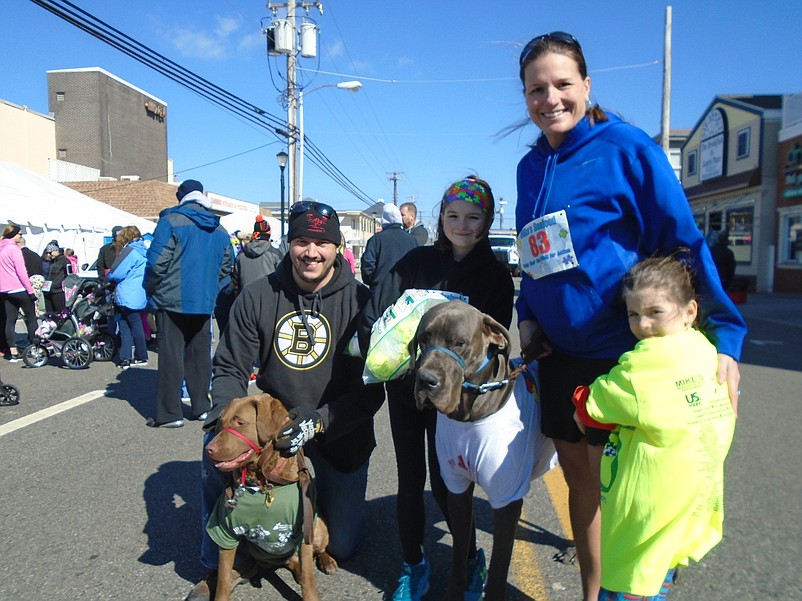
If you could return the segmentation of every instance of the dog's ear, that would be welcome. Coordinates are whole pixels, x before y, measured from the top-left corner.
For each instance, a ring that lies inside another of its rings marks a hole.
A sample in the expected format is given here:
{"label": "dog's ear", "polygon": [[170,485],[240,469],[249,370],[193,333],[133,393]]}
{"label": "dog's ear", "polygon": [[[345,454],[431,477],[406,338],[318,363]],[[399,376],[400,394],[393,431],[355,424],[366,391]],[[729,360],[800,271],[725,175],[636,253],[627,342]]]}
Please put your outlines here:
{"label": "dog's ear", "polygon": [[488,345],[495,345],[505,357],[509,357],[511,342],[509,331],[497,321],[485,313],[483,316],[483,334]]}
{"label": "dog's ear", "polygon": [[253,402],[256,410],[256,424],[259,448],[262,448],[269,442],[275,438],[280,429],[283,425],[287,414],[287,410],[279,400],[266,393],[254,398]]}
{"label": "dog's ear", "polygon": [[418,339],[419,335],[425,330],[425,313],[423,318],[419,323],[414,335],[407,345],[407,349],[409,354],[409,370],[413,371],[417,368],[417,363]]}

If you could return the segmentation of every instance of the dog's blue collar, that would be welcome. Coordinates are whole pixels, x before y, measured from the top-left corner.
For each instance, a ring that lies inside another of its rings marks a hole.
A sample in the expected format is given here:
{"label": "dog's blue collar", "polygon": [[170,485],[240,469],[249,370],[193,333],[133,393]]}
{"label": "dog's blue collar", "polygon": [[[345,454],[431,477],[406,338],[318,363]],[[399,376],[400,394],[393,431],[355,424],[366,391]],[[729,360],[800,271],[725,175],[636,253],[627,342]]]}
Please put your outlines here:
{"label": "dog's blue collar", "polygon": [[[508,379],[497,381],[480,384],[475,384],[465,380],[462,384],[463,389],[480,395],[503,388],[511,381]],[[436,350],[442,352],[456,361],[461,367],[464,373],[467,369],[467,366],[462,358],[450,349],[436,344],[425,349],[421,355],[421,359],[428,353]],[[489,351],[483,361],[474,374],[479,373],[491,360],[495,356]]]}

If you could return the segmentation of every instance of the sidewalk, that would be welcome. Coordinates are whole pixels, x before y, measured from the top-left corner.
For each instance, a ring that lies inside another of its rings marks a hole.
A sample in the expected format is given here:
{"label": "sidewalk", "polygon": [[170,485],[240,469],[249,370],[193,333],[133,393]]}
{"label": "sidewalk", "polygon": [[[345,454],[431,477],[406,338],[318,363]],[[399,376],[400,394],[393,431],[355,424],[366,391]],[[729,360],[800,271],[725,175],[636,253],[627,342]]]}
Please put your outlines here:
{"label": "sidewalk", "polygon": [[802,327],[802,295],[782,293],[748,293],[747,302],[736,306],[746,319],[759,319],[781,324]]}

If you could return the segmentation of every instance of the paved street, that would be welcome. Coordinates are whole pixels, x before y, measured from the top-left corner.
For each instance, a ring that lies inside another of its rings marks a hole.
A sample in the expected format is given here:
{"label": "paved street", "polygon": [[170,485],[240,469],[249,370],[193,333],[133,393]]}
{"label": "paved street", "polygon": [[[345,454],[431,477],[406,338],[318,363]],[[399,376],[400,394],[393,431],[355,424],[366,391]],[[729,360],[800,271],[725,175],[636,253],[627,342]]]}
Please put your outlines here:
{"label": "paved street", "polygon": [[[0,408],[0,454],[6,461],[0,480],[0,512],[6,549],[0,569],[0,599],[24,601],[82,599],[182,599],[204,571],[198,562],[201,425],[190,421],[180,430],[146,429],[144,419],[151,416],[158,354],[151,352],[149,366],[121,372],[111,363],[93,363],[88,370],[72,371],[57,366],[58,361],[37,370],[0,360],[0,376],[23,391],[21,405]],[[798,571],[802,530],[802,454],[797,443],[802,426],[802,300],[801,296],[753,294],[742,308],[750,327],[741,367],[743,392],[737,431],[727,467],[725,540],[700,563],[683,572],[683,580],[669,598],[676,600],[773,599],[802,600]],[[547,601],[575,601],[581,597],[577,568],[553,558],[570,547],[564,484],[557,469],[535,484],[526,501],[518,533],[508,599]],[[369,532],[360,553],[333,576],[317,575],[323,599],[383,599],[384,591],[392,590],[400,564],[394,514],[395,470],[385,407],[378,415],[377,434],[379,446],[372,458],[369,485]],[[435,566],[429,600],[441,597],[448,570],[450,538],[430,499],[431,528],[426,550]],[[257,588],[245,584],[236,590],[235,599],[300,599],[297,588],[285,571]],[[490,551],[490,511],[481,498],[476,502],[480,544]]]}

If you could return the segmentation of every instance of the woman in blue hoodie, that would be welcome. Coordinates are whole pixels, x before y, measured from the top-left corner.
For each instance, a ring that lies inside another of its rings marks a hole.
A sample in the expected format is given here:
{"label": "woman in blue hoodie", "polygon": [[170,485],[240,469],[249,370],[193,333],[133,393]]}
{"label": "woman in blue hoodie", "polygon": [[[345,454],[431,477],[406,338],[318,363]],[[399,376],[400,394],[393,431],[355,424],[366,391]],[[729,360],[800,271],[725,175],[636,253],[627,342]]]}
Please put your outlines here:
{"label": "woman in blue hoodie", "polygon": [[[140,313],[146,307],[147,299],[143,283],[146,264],[146,248],[140,232],[134,225],[121,229],[114,242],[120,248],[107,277],[109,282],[115,283],[115,304],[118,310],[121,346],[119,367],[125,371],[132,365],[143,365],[147,363],[148,355],[145,335]],[[132,344],[135,350],[132,359]]]}
{"label": "woman in blue hoodie", "polygon": [[599,464],[607,433],[590,429],[584,436],[573,422],[572,393],[577,386],[586,385],[616,365],[616,358],[636,345],[620,295],[622,277],[639,261],[654,254],[667,255],[679,247],[689,247],[703,314],[701,327],[718,351],[718,382],[727,382],[730,398],[736,408],[739,378],[738,361],[746,331],[744,321],[723,290],[707,245],[695,222],[683,190],[662,149],[641,130],[590,103],[591,82],[580,44],[575,37],[561,31],[534,37],[521,51],[519,73],[529,116],[543,133],[518,165],[516,218],[523,275],[517,309],[522,347],[533,340],[542,339],[547,350],[540,363],[543,433],[553,438],[569,489],[569,511],[579,560],[585,601],[596,601],[600,584],[600,559]]}

